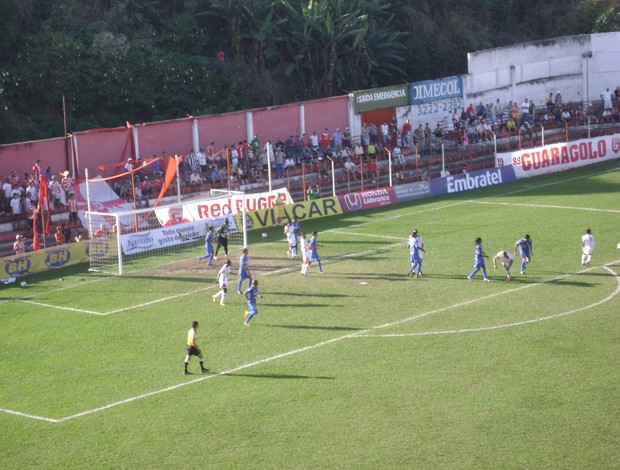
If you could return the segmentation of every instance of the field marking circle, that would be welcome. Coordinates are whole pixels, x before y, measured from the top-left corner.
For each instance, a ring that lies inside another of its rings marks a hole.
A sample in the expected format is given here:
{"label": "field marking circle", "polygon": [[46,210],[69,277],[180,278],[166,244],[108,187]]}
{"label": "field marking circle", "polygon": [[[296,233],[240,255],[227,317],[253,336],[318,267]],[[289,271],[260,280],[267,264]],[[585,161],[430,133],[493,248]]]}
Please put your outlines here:
{"label": "field marking circle", "polygon": [[609,295],[597,302],[585,306],[559,313],[538,318],[485,327],[435,331],[408,333],[382,334],[357,334],[351,336],[353,337],[379,337],[383,338],[398,337],[410,337],[455,334],[490,331],[532,324],[559,318],[581,312],[603,304],[611,300],[620,293],[620,276],[607,266],[601,266],[606,270],[616,279],[617,285],[615,290]]}

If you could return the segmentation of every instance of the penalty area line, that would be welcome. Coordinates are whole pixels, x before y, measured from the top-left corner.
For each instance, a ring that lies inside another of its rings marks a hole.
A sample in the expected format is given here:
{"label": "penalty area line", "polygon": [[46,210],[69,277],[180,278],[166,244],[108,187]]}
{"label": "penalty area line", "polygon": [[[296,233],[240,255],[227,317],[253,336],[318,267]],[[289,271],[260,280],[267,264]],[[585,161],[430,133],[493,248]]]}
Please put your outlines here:
{"label": "penalty area line", "polygon": [[49,418],[41,416],[25,413],[13,410],[2,408],[0,408],[0,412],[4,412],[5,413],[36,420],[44,421],[52,423],[56,423],[61,422],[57,419]]}

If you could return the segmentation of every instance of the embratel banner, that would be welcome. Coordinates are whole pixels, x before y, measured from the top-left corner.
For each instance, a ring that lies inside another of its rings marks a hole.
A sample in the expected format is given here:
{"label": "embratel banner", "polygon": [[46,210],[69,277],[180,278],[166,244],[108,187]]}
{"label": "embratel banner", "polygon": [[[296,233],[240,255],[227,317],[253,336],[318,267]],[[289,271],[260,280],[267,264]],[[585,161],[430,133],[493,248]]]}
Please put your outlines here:
{"label": "embratel banner", "polygon": [[430,180],[430,185],[433,196],[437,196],[456,193],[478,189],[499,185],[504,183],[516,181],[515,173],[512,167],[503,167],[501,168],[493,168],[485,170],[481,170],[465,174],[451,175],[445,178],[434,178]]}

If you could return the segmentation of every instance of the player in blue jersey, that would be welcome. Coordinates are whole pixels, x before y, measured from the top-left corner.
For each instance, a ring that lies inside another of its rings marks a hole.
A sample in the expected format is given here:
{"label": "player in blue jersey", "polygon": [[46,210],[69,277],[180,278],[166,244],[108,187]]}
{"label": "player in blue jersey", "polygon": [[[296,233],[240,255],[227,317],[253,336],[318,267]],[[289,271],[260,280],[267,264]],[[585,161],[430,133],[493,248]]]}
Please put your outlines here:
{"label": "player in blue jersey", "polygon": [[310,252],[310,261],[316,261],[318,265],[319,273],[323,273],[321,261],[318,252],[317,248],[321,246],[317,243],[317,239],[318,235],[317,231],[313,231],[308,247]]}
{"label": "player in blue jersey", "polygon": [[416,229],[409,238],[408,242],[408,246],[410,254],[411,267],[408,273],[409,276],[412,276],[415,270],[416,278],[420,277],[421,273],[422,263],[422,252],[424,252],[423,244],[421,236],[420,237]]}
{"label": "player in blue jersey", "polygon": [[238,284],[238,294],[242,294],[242,284],[245,279],[248,279],[248,288],[250,288],[252,284],[252,276],[248,264],[249,260],[248,255],[248,249],[244,248],[240,257],[239,265]]}
{"label": "player in blue jersey", "polygon": [[487,275],[485,262],[485,258],[488,258],[484,251],[481,238],[477,238],[475,241],[475,259],[474,268],[472,272],[468,275],[467,279],[472,282],[472,278],[481,268],[484,276],[484,281],[489,282],[489,279]]}
{"label": "player in blue jersey", "polygon": [[300,226],[297,215],[296,217],[295,215],[291,224],[295,238],[295,245],[293,257],[294,255],[295,257],[299,255],[299,249],[298,244],[299,240]]}
{"label": "player in blue jersey", "polygon": [[254,280],[252,285],[243,293],[247,301],[248,309],[244,315],[244,326],[250,326],[249,323],[253,316],[254,316],[258,313],[257,302],[257,298],[263,298],[258,292],[258,280]]}
{"label": "player in blue jersey", "polygon": [[514,244],[515,250],[515,256],[517,253],[517,248],[519,251],[519,253],[522,259],[520,270],[520,275],[525,273],[526,266],[531,260],[533,253],[532,246],[532,242],[531,238],[529,234],[525,234],[525,236],[521,238]]}
{"label": "player in blue jersey", "polygon": [[205,255],[199,256],[197,260],[201,261],[207,258],[209,259],[208,266],[213,266],[214,249],[213,245],[214,237],[214,227],[210,226],[207,231],[205,239]]}

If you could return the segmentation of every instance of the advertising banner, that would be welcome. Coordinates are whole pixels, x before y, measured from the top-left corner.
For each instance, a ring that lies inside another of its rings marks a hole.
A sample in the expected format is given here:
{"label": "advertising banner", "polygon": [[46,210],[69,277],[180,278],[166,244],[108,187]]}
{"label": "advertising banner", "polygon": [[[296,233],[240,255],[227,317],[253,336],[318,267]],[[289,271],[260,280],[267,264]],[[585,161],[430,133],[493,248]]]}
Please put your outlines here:
{"label": "advertising banner", "polygon": [[462,192],[488,187],[510,182],[516,181],[515,173],[512,167],[503,167],[501,168],[495,168],[477,171],[465,174],[453,175],[443,178],[435,178],[431,179],[430,186],[433,196],[437,196]]}
{"label": "advertising banner", "polygon": [[407,106],[410,104],[409,89],[409,84],[403,84],[394,86],[382,88],[364,90],[354,92],[354,99],[355,113],[360,113],[380,109],[402,106]]}
{"label": "advertising banner", "polygon": [[82,242],[69,244],[48,248],[13,256],[2,258],[2,270],[0,273],[0,279],[5,279],[13,277],[18,277],[42,272],[65,267],[88,261],[89,259],[88,252],[89,242],[84,241]]}
{"label": "advertising banner", "polygon": [[348,193],[344,195],[338,196],[343,212],[350,212],[374,208],[397,203],[393,188],[387,188],[380,188],[367,191]]}
{"label": "advertising banner", "polygon": [[393,187],[397,203],[406,202],[427,198],[432,196],[429,181],[420,181],[418,182],[410,183]]}
{"label": "advertising banner", "polygon": [[463,99],[463,81],[461,76],[453,76],[439,79],[410,83],[410,90],[411,104],[415,105],[437,101],[442,101],[454,99]]}
{"label": "advertising banner", "polygon": [[503,153],[496,155],[496,166],[513,168],[516,175],[519,179],[567,170],[620,157],[620,135],[610,135],[568,142],[558,143],[537,148]]}
{"label": "advertising banner", "polygon": [[301,202],[264,210],[248,213],[248,218],[252,220],[247,222],[248,230],[275,226],[278,218],[281,218],[281,223],[285,224],[296,216],[301,221],[335,215],[343,213],[338,197],[325,197],[309,201]]}
{"label": "advertising banner", "polygon": [[[231,215],[235,215],[241,213],[243,209],[243,200],[241,196],[231,196],[197,202],[189,202],[183,205],[181,214],[179,210],[173,211],[164,207],[155,210],[161,225],[170,226],[176,223],[184,223],[208,219],[219,219]],[[284,205],[289,204],[293,202],[287,187],[266,192],[245,195],[246,207],[246,212],[269,208],[273,207],[278,196],[280,196]]]}
{"label": "advertising banner", "polygon": [[[134,233],[125,234],[121,235],[121,246],[124,254],[129,255],[151,250],[185,244],[204,239],[206,234],[208,220],[193,222],[183,223],[167,227]],[[229,221],[230,231],[233,232],[237,230],[236,224],[233,217],[229,217]]]}

